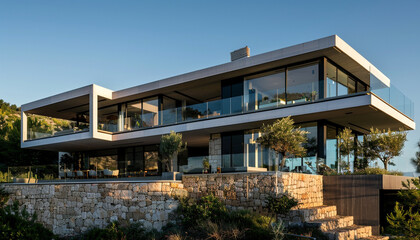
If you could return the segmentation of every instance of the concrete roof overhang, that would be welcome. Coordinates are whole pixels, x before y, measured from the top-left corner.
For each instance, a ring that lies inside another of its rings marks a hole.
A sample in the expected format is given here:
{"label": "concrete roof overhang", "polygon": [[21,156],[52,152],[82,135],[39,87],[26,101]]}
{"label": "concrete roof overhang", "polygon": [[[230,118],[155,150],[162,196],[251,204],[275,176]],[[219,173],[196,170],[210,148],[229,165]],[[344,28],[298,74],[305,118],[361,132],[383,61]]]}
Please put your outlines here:
{"label": "concrete roof overhang", "polygon": [[[218,82],[222,80],[252,74],[256,72],[264,71],[296,63],[317,59],[323,57],[327,57],[366,83],[370,84],[370,73],[374,74],[384,85],[389,86],[391,81],[368,61],[340,38],[336,35],[332,35],[324,38],[245,58],[219,65],[160,80],[129,88],[117,91],[105,90],[110,92],[110,97],[104,98],[99,97],[99,107],[159,94],[167,94],[186,89],[199,88],[204,85]],[[94,87],[101,88],[101,87],[94,85],[84,87],[22,105],[23,111],[36,114],[67,119],[72,117],[76,111],[80,112],[88,110],[89,99],[84,96],[90,93]],[[67,109],[67,113],[62,109]]]}
{"label": "concrete roof overhang", "polygon": [[217,82],[226,79],[252,74],[256,72],[264,71],[300,62],[303,62],[323,57],[327,57],[364,82],[369,85],[370,81],[371,73],[386,86],[390,86],[390,79],[388,78],[349,45],[336,35],[331,36],[308,42],[241,59],[215,66],[164,79],[133,87],[113,92],[113,101],[118,102],[126,101],[158,94],[163,94],[188,88],[198,87],[213,82]]}
{"label": "concrete roof overhang", "polygon": [[[393,107],[374,95],[368,94],[360,94],[358,95],[321,100],[316,102],[292,105],[277,109],[270,109],[266,110],[210,119],[204,119],[185,123],[166,126],[162,126],[134,131],[117,133],[112,135],[112,141],[107,141],[84,136],[80,133],[69,135],[29,141],[22,143],[22,147],[26,148],[59,151],[77,151],[124,147],[132,145],[141,145],[154,144],[158,143],[162,134],[167,134],[172,130],[182,133],[184,138],[190,146],[207,146],[210,134],[228,131],[243,130],[259,128],[262,123],[267,123],[286,116],[293,116],[295,122],[300,123],[327,119],[329,122],[349,127],[366,134],[370,127],[398,129],[403,128],[407,130],[414,129],[415,125],[414,121],[410,119]],[[76,137],[80,134],[81,137]]]}

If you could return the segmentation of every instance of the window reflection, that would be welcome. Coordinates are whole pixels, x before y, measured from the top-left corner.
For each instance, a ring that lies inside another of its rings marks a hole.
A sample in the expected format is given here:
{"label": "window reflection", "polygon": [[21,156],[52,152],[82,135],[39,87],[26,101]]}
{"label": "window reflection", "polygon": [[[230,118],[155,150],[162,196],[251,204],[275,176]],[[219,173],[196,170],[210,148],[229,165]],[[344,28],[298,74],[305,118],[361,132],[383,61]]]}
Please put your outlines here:
{"label": "window reflection", "polygon": [[346,74],[339,70],[338,69],[337,76],[337,80],[338,78],[337,85],[337,96],[346,95],[348,94],[348,86],[347,88],[348,82],[347,80],[348,76]]}
{"label": "window reflection", "polygon": [[331,64],[329,63],[327,63],[327,97],[333,97],[337,96],[337,92],[336,81],[337,80],[336,75],[337,68]]}
{"label": "window reflection", "polygon": [[360,82],[352,78],[347,74],[340,70],[331,63],[327,62],[327,97],[331,97],[347,95],[352,94],[358,92],[362,92],[366,91],[366,86]]}
{"label": "window reflection", "polygon": [[119,106],[115,105],[114,106],[103,108],[98,110],[98,129],[110,132],[117,132],[118,130],[118,122],[119,116],[118,107]]}
{"label": "window reflection", "polygon": [[157,126],[158,124],[158,98],[156,97],[155,97],[143,100],[142,109],[143,110],[142,115],[142,121],[143,127],[148,127]]}
{"label": "window reflection", "polygon": [[309,64],[307,65],[295,67],[288,69],[287,76],[287,104],[291,104],[309,101],[312,101],[318,99],[319,87],[319,81],[318,64]]}
{"label": "window reflection", "polygon": [[139,100],[140,101],[130,102],[132,103],[127,103],[127,106],[125,112],[124,130],[129,130],[138,129],[142,127],[141,120],[141,101]]}
{"label": "window reflection", "polygon": [[161,112],[162,124],[171,124],[176,122],[177,116],[176,101],[173,99],[167,97],[163,97],[162,100],[162,108],[163,108]]}
{"label": "window reflection", "polygon": [[286,104],[285,87],[285,71],[283,70],[279,70],[246,78],[244,86],[244,96],[245,106],[246,110],[255,110],[264,108],[275,107]]}

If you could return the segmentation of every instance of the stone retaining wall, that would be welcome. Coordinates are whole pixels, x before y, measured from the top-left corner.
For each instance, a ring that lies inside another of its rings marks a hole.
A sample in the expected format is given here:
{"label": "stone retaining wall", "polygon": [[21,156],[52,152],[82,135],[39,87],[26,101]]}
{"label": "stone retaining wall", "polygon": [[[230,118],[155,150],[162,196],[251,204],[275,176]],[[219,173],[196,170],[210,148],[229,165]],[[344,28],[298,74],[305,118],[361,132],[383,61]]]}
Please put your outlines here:
{"label": "stone retaining wall", "polygon": [[224,201],[226,205],[234,208],[241,209],[245,208],[259,212],[264,212],[265,201],[269,195],[276,194],[280,195],[286,193],[295,198],[300,202],[299,208],[303,208],[319,206],[323,205],[323,185],[322,176],[294,173],[278,172],[276,177],[276,172],[266,172],[262,173],[241,173],[209,174],[183,175],[183,184],[189,195],[193,197],[198,197],[212,193]]}
{"label": "stone retaining wall", "polygon": [[175,196],[188,196],[196,198],[212,193],[219,197],[229,207],[237,209],[250,209],[264,214],[265,201],[268,195],[288,193],[301,203],[300,208],[319,206],[323,204],[323,189],[322,176],[292,173],[278,173],[276,178],[276,172],[266,172],[262,173],[236,173],[184,175],[182,182],[165,181],[135,182],[89,182],[34,184],[4,184],[5,190],[11,193],[9,204],[14,200],[18,200],[20,204],[26,206],[29,212],[37,212],[38,220],[55,233],[63,236],[81,233],[93,227],[104,227],[112,221],[141,221],[145,227],[159,229],[172,219],[174,210],[178,207],[179,202],[175,200]]}
{"label": "stone retaining wall", "polygon": [[185,196],[186,192],[180,182],[167,182],[157,181],[159,182],[135,183],[137,182],[121,183],[117,182],[97,183],[41,184],[13,184],[5,185],[5,190],[11,193],[9,204],[13,201],[17,200],[26,207],[30,213],[36,212],[38,216],[38,220],[55,233],[63,236],[72,235],[83,232],[92,227],[104,227],[113,221],[142,221],[145,227],[160,229],[170,221],[172,212],[178,207],[178,201],[174,199],[175,195]]}

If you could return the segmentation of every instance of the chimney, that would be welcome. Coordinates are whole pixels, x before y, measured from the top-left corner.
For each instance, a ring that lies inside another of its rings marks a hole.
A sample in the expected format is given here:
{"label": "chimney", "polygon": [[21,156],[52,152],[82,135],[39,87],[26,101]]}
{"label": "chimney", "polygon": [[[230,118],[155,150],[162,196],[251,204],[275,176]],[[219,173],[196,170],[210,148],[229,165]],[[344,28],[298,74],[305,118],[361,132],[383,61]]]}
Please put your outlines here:
{"label": "chimney", "polygon": [[250,50],[248,46],[245,46],[245,47],[238,49],[230,53],[231,57],[231,61],[234,61],[240,59],[245,58],[250,56]]}

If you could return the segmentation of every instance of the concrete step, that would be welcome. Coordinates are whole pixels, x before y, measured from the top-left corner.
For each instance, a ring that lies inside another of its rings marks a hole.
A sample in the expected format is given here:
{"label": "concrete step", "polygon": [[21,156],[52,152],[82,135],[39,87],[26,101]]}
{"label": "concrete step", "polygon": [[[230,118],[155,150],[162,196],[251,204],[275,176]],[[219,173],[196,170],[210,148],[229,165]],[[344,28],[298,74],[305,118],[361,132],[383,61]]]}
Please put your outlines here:
{"label": "concrete step", "polygon": [[318,225],[320,229],[322,232],[332,231],[336,229],[348,227],[353,225],[354,224],[353,219],[354,221],[353,216],[340,216],[336,215],[336,216],[324,218],[325,219],[319,219],[311,221],[307,223]]}
{"label": "concrete step", "polygon": [[305,208],[293,210],[290,211],[291,222],[295,223],[304,222],[308,222],[320,219],[323,219],[333,217],[337,215],[337,213],[336,206],[329,206],[323,205],[325,206],[321,206],[309,208]]}
{"label": "concrete step", "polygon": [[390,238],[387,236],[369,236],[371,237],[361,238],[358,240],[387,240]]}
{"label": "concrete step", "polygon": [[361,239],[366,238],[372,236],[372,230],[371,226],[365,226],[353,225],[346,227],[342,228],[338,228],[330,231],[325,232],[325,233],[328,237],[331,240],[350,240]]}

